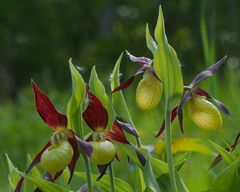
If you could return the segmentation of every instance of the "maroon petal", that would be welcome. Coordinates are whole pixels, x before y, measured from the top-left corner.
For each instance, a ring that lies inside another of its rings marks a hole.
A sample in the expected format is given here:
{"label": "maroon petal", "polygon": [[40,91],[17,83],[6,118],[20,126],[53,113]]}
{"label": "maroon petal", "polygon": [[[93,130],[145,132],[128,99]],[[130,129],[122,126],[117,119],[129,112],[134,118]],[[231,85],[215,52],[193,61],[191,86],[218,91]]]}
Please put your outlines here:
{"label": "maroon petal", "polygon": [[116,152],[115,157],[115,158],[119,163],[120,161],[120,159],[118,154]]}
{"label": "maroon petal", "polygon": [[143,155],[135,146],[131,145],[133,148],[138,158],[142,165],[143,167],[145,165],[146,161],[145,157]]}
{"label": "maroon petal", "polygon": [[139,75],[144,73],[147,69],[147,68],[148,67],[144,66],[142,67],[132,76],[126,81],[121,84],[112,91],[112,93],[125,89],[131,85],[135,79],[135,77]]}
{"label": "maroon petal", "polygon": [[117,124],[115,120],[114,123],[112,125],[112,131],[106,131],[105,134],[106,139],[111,140],[116,140],[114,141],[120,142],[126,144],[130,144],[128,140],[127,140],[125,135],[123,131],[119,125],[118,122]]}
{"label": "maroon petal", "polygon": [[126,53],[129,58],[132,62],[139,63],[141,65],[151,65],[152,64],[152,60],[148,58],[144,57],[136,57],[132,55],[127,51],[126,52]]}
{"label": "maroon petal", "polygon": [[106,172],[107,169],[109,165],[113,160],[109,163],[104,165],[99,165],[97,166],[100,173],[99,178],[98,176],[97,181],[98,181],[103,177]]}
{"label": "maroon petal", "polygon": [[87,108],[82,114],[83,117],[85,121],[88,125],[93,131],[98,128],[106,129],[108,122],[108,115],[107,111],[103,106],[100,100],[94,95],[90,92],[88,92],[89,103],[88,104]]}
{"label": "maroon petal", "polygon": [[133,82],[136,76],[135,75],[131,77],[126,81],[117,87],[113,89],[112,93],[122,90],[130,86]]}
{"label": "maroon petal", "polygon": [[[178,106],[174,108],[171,113],[171,122],[174,120],[177,114],[177,110]],[[164,120],[159,131],[155,137],[157,137],[161,135],[165,129],[165,120]]]}
{"label": "maroon petal", "polygon": [[184,103],[192,97],[192,92],[185,92],[181,100],[177,109],[177,113],[179,121],[180,128],[182,132],[183,133],[184,133],[183,126],[183,115],[182,110]]}
{"label": "maroon petal", "polygon": [[126,138],[119,134],[115,132],[111,131],[106,131],[105,134],[106,139],[110,140],[114,140],[118,142],[126,144],[130,144],[127,140]]}
{"label": "maroon petal", "polygon": [[92,144],[87,143],[89,142],[82,141],[79,137],[75,136],[79,145],[80,149],[81,148],[85,155],[89,156],[90,157],[93,151],[93,149],[91,145]]}
{"label": "maroon petal", "polygon": [[209,168],[207,169],[209,170],[213,168],[215,166],[222,160],[222,156],[221,155],[217,155],[217,156],[212,162]]}
{"label": "maroon petal", "polygon": [[[35,166],[40,162],[41,158],[41,156],[46,149],[50,146],[51,146],[51,142],[49,141],[44,147],[35,157],[27,169],[25,173],[28,174],[34,166]],[[16,186],[15,190],[13,191],[16,192],[20,192],[21,190],[22,185],[23,183],[24,177],[21,177],[21,178]]]}
{"label": "maroon petal", "polygon": [[48,97],[38,88],[37,84],[33,81],[32,80],[32,85],[34,90],[35,96],[35,101],[36,109],[39,114],[45,123],[54,129],[56,129],[59,127],[67,127],[67,117],[63,114],[57,111],[56,109]]}
{"label": "maroon petal", "polygon": [[211,66],[207,69],[198,74],[193,80],[189,86],[190,87],[192,88],[199,84],[200,82],[209,77],[212,76],[217,73],[218,70],[225,61],[227,57],[226,56],[224,57],[216,63]]}
{"label": "maroon petal", "polygon": [[212,99],[213,101],[220,110],[227,115],[231,115],[230,111],[229,111],[225,105],[216,99],[211,96],[205,91],[204,90],[199,88],[195,88],[193,92],[198,95],[203,96],[204,96],[208,99]]}
{"label": "maroon petal", "polygon": [[136,127],[134,127],[129,123],[123,121],[117,120],[115,120],[114,123],[115,124],[123,130],[124,130],[130,134],[136,137],[140,137],[139,136],[136,129],[134,128]]}
{"label": "maroon petal", "polygon": [[73,175],[75,166],[80,154],[79,151],[78,147],[78,143],[76,139],[75,134],[72,132],[73,131],[68,129],[68,140],[71,145],[73,149],[73,156],[68,166],[70,173],[70,175],[69,179],[68,184],[70,183]]}

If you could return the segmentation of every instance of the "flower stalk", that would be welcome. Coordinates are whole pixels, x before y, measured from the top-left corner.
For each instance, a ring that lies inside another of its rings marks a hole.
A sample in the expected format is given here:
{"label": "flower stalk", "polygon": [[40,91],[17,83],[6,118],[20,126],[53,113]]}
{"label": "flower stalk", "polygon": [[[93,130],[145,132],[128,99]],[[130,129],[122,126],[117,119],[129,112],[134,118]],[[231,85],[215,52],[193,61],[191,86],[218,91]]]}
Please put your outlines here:
{"label": "flower stalk", "polygon": [[173,192],[177,192],[177,188],[175,176],[174,172],[174,168],[172,152],[171,145],[171,111],[167,109],[169,108],[166,105],[165,114],[165,125],[166,131],[165,129],[166,137],[166,150],[168,166],[169,171],[169,175],[171,186]]}
{"label": "flower stalk", "polygon": [[[83,156],[86,169],[87,184],[88,186],[88,192],[92,192],[93,191],[92,188],[91,174],[91,170],[89,158],[83,153]],[[78,129],[77,128],[80,138],[80,139],[84,139],[84,133],[82,125],[79,122],[79,118],[76,118],[76,121]],[[77,117],[81,117],[81,113],[82,110],[79,110],[79,113],[76,114],[80,115]],[[82,118],[81,118],[81,122],[82,122]]]}
{"label": "flower stalk", "polygon": [[113,167],[111,162],[109,165],[110,182],[111,184],[111,192],[115,192],[115,185],[114,176],[114,172]]}

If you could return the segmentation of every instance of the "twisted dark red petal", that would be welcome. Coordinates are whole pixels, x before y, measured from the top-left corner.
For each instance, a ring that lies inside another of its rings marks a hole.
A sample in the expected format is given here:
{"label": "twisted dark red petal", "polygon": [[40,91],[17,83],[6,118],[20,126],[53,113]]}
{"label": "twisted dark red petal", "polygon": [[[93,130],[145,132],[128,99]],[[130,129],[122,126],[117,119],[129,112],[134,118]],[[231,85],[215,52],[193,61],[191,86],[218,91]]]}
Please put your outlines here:
{"label": "twisted dark red petal", "polygon": [[126,53],[129,58],[132,62],[139,63],[141,65],[151,65],[152,64],[152,60],[146,57],[138,57],[131,55],[127,50]]}
{"label": "twisted dark red petal", "polygon": [[[165,129],[165,119],[162,124],[160,129],[159,130],[159,131],[155,137],[159,137],[163,132]],[[174,108],[171,113],[171,122],[174,120],[177,114],[177,110],[178,106]]]}
{"label": "twisted dark red petal", "polygon": [[116,92],[120,90],[122,90],[130,86],[133,82],[136,76],[135,74],[134,76],[132,76],[126,81],[117,87],[113,89],[115,90],[112,91],[112,93]]}
{"label": "twisted dark red petal", "polygon": [[108,115],[107,111],[103,106],[100,100],[94,95],[90,92],[88,92],[89,103],[88,104],[87,108],[82,114],[83,118],[88,125],[93,131],[98,128],[106,128],[108,123]]}
{"label": "twisted dark red petal", "polygon": [[[79,137],[75,136],[80,148],[81,148],[85,155],[89,156],[90,157],[93,151],[93,149],[91,145],[92,144],[87,143],[91,140],[88,140],[88,142],[86,142],[80,139]],[[92,138],[92,135],[91,136]]]}
{"label": "twisted dark red petal", "polygon": [[71,145],[73,149],[73,156],[68,166],[70,172],[70,176],[68,181],[68,185],[70,183],[73,175],[75,166],[80,154],[79,151],[78,147],[78,143],[76,139],[75,135],[72,130],[69,130],[68,128],[68,140]]}
{"label": "twisted dark red petal", "polygon": [[[44,147],[35,157],[27,169],[25,173],[28,174],[34,166],[35,166],[40,162],[41,158],[41,156],[46,149],[51,146],[51,142],[49,141]],[[21,190],[22,185],[23,183],[24,177],[21,177],[21,178],[17,184],[15,189],[14,192],[20,192]]]}
{"label": "twisted dark red petal", "polygon": [[126,144],[130,144],[128,140],[127,140],[123,131],[118,125],[118,124],[114,122],[112,126],[112,131],[106,131],[105,134],[106,139],[110,140],[114,140],[118,142],[120,142]]}
{"label": "twisted dark red petal", "polygon": [[119,127],[121,127],[121,129],[136,137],[140,137],[139,136],[135,127],[133,127],[130,123],[122,121],[123,120],[115,120],[113,124],[115,124]]}
{"label": "twisted dark red petal", "polygon": [[67,127],[67,117],[63,114],[57,111],[56,109],[48,97],[38,88],[37,84],[33,81],[32,80],[32,85],[34,90],[35,96],[35,101],[36,109],[39,114],[45,123],[49,126],[54,129],[56,129],[59,127]]}
{"label": "twisted dark red petal", "polygon": [[200,82],[209,77],[212,76],[217,73],[218,70],[225,61],[227,57],[226,56],[224,57],[220,60],[205,70],[199,73],[193,80],[189,86],[192,87],[193,87],[197,86]]}
{"label": "twisted dark red petal", "polygon": [[179,121],[180,128],[182,132],[183,133],[184,133],[183,124],[183,115],[182,110],[184,103],[192,97],[192,92],[185,92],[181,100],[177,109],[177,113]]}

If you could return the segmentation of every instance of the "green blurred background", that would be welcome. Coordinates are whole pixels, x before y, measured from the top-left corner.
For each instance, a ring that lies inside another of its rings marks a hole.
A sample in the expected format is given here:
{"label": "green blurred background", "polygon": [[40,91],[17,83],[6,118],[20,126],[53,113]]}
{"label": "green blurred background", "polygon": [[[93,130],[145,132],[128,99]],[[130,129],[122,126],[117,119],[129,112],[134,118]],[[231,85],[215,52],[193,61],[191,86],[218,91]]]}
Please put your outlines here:
{"label": "green blurred background", "polygon": [[[239,129],[240,101],[239,97],[240,91],[239,66],[240,46],[239,42],[240,34],[240,0],[222,0],[205,2],[192,0],[166,1],[151,0],[147,1],[131,0],[118,0],[114,1],[106,0],[97,1],[61,0],[40,0],[24,1],[10,0],[6,1],[0,0],[0,7],[0,151],[0,183],[0,188],[7,189],[7,171],[5,157],[6,152],[20,170],[26,169],[26,153],[35,154],[46,143],[52,132],[41,120],[35,112],[33,95],[30,85],[30,81],[32,77],[51,98],[60,110],[65,111],[67,102],[71,94],[71,84],[70,73],[68,69],[68,61],[71,56],[76,65],[85,69],[81,73],[87,82],[92,65],[96,66],[100,78],[104,83],[109,93],[109,76],[116,60],[122,51],[127,50],[138,56],[151,56],[145,45],[145,26],[148,21],[152,33],[157,19],[159,4],[162,4],[165,18],[166,30],[170,44],[176,49],[181,62],[185,81],[191,80],[196,73],[223,56],[228,54],[228,60],[221,70],[217,77],[211,78],[212,83],[203,85],[213,95],[227,105],[232,113],[232,118],[224,117],[224,127],[217,133],[206,133],[196,128],[186,117],[185,121],[186,127],[186,136],[193,136],[202,137],[206,140],[211,139],[220,142],[224,139],[231,143]],[[132,89],[126,90],[126,100],[131,105],[130,110],[145,144],[154,144],[157,140],[153,137],[161,123],[162,114],[156,110],[150,113],[138,111],[134,99],[135,83]],[[130,63],[125,56],[121,65],[121,71],[124,75],[123,80],[137,69],[137,65]],[[206,32],[209,39],[204,40]],[[176,137],[182,136],[178,133]]]}

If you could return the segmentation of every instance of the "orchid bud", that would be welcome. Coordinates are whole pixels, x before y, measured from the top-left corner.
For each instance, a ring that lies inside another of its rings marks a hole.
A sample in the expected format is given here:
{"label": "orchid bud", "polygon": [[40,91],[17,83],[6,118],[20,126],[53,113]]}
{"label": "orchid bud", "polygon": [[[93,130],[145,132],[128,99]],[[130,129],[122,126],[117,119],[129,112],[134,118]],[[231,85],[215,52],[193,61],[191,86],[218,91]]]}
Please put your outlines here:
{"label": "orchid bud", "polygon": [[189,116],[194,123],[198,126],[203,129],[210,130],[215,130],[221,127],[222,125],[222,118],[220,113],[218,109],[211,103],[204,98],[206,97],[198,96],[194,95],[189,101],[188,106],[188,112]]}
{"label": "orchid bud", "polygon": [[53,145],[49,147],[46,151],[44,151],[41,157],[41,166],[44,170],[52,175],[54,175],[58,172],[61,171],[67,167],[71,160],[73,155],[73,150],[71,144],[67,141],[63,141],[59,144]]}
{"label": "orchid bud", "polygon": [[150,70],[148,70],[144,73],[143,78],[139,83],[136,92],[136,101],[139,108],[143,110],[150,110],[154,108],[160,101],[162,95],[163,87],[162,83],[156,78]]}
{"label": "orchid bud", "polygon": [[113,160],[115,156],[115,146],[109,141],[103,141],[97,142],[99,141],[92,141],[94,142],[90,142],[93,148],[93,152],[91,158],[91,162],[98,165],[103,165],[107,164]]}

